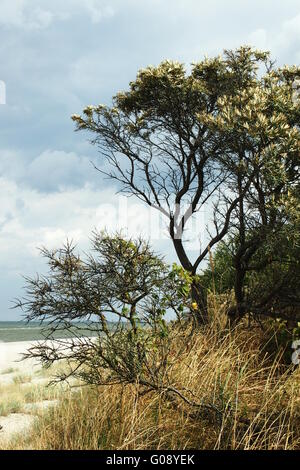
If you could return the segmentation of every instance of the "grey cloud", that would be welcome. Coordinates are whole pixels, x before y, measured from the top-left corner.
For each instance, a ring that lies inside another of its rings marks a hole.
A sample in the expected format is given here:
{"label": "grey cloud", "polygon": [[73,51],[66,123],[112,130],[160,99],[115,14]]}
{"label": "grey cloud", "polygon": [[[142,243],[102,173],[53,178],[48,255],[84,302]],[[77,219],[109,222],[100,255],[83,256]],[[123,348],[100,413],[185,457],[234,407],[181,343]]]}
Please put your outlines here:
{"label": "grey cloud", "polygon": [[46,150],[34,160],[30,164],[26,173],[26,181],[38,190],[47,192],[61,190],[70,187],[79,187],[83,186],[85,182],[95,179],[95,171],[88,159],[84,157],[80,157],[73,152],[68,153],[63,151],[52,151]]}
{"label": "grey cloud", "polygon": [[[87,142],[87,135],[75,133],[70,115],[81,111],[88,104],[107,103],[118,90],[127,88],[128,82],[134,78],[138,69],[168,58],[189,63],[203,58],[204,54],[219,54],[224,49],[248,43],[270,50],[279,63],[299,63],[300,54],[299,21],[300,8],[299,0],[252,0],[213,0],[207,2],[196,0],[84,0],[0,0],[0,79],[6,83],[7,105],[0,105],[0,225],[0,301],[3,307],[0,318],[7,316],[8,296],[17,296],[20,288],[19,273],[30,274],[41,267],[31,248],[42,243],[56,243],[69,233],[80,231],[82,240],[87,237],[97,210],[97,204],[114,200],[114,190],[107,181],[92,168],[89,160],[99,164],[97,149]],[[170,245],[167,240],[156,245],[168,253]],[[10,283],[10,291],[5,276],[5,269]]]}
{"label": "grey cloud", "polygon": [[86,0],[82,2],[78,0],[64,0],[64,2],[53,0],[44,0],[41,7],[41,2],[37,0],[2,0],[0,7],[0,24],[8,28],[19,28],[27,31],[34,30],[39,30],[47,28],[55,21],[70,21],[74,15],[86,14],[93,23],[98,23],[105,18],[110,17],[114,15],[114,11],[109,2],[96,0]]}
{"label": "grey cloud", "polygon": [[15,181],[18,185],[22,185],[43,192],[49,192],[62,191],[69,188],[75,188],[82,187],[88,183],[96,188],[101,182],[99,174],[87,157],[78,155],[74,152],[68,152],[56,150],[46,150],[32,160],[24,157],[20,152],[2,151],[2,157],[0,160],[0,176]]}

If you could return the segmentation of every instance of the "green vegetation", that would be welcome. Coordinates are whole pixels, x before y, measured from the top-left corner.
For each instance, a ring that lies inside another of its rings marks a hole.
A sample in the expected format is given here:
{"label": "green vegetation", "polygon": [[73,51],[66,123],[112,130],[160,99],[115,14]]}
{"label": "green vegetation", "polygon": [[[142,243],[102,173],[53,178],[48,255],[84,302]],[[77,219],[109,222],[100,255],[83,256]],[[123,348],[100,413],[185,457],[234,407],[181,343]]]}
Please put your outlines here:
{"label": "green vegetation", "polygon": [[[7,416],[13,413],[32,413],[36,414],[37,412],[34,408],[34,404],[46,401],[58,400],[67,395],[70,388],[66,383],[55,386],[48,386],[56,372],[64,368],[66,366],[62,363],[47,369],[37,369],[34,375],[19,373],[18,369],[9,368],[10,372],[14,374],[10,382],[1,382],[1,376],[0,377],[0,416]],[[1,375],[2,375],[6,376],[5,370]],[[25,406],[30,404],[30,409]],[[72,384],[74,385],[74,380]]]}
{"label": "green vegetation", "polygon": [[[300,303],[299,240],[299,101],[295,100],[293,85],[300,72],[298,67],[275,68],[268,54],[243,47],[235,51],[225,51],[224,56],[195,63],[188,76],[182,64],[167,61],[139,72],[129,91],[115,95],[112,108],[102,105],[85,107],[83,116],[73,115],[78,129],[90,130],[113,170],[108,175],[118,182],[122,190],[138,197],[161,212],[168,219],[169,233],[181,265],[168,266],[142,238],[126,239],[121,234],[93,233],[91,254],[82,257],[70,242],[58,250],[41,250],[49,265],[49,275],[26,278],[26,295],[16,303],[29,321],[45,322],[45,339],[53,339],[57,331],[72,331],[73,337],[49,343],[43,342],[29,350],[27,357],[39,359],[46,368],[64,360],[64,368],[56,373],[55,380],[59,382],[75,378],[88,385],[75,396],[67,398],[39,422],[29,441],[23,439],[15,445],[20,449],[29,445],[39,449],[159,449],[163,448],[238,449],[300,449],[299,371],[295,348],[292,362],[292,341],[299,338]],[[191,216],[207,203],[212,208],[211,225],[214,231],[194,262],[190,260],[184,247],[186,225]],[[81,336],[83,326],[91,333],[90,337]]]}
{"label": "green vegetation", "polygon": [[[299,159],[300,137],[299,128],[300,102],[295,93],[296,80],[300,77],[300,68],[295,66],[275,68],[268,52],[255,51],[249,47],[242,47],[234,51],[228,50],[221,56],[194,63],[188,75],[183,64],[169,61],[141,70],[126,92],[119,93],[113,97],[113,106],[98,105],[85,108],[82,115],[72,115],[77,130],[93,133],[93,143],[99,147],[101,157],[106,159],[105,170],[99,169],[119,185],[120,190],[136,197],[162,213],[167,223],[169,234],[182,267],[193,276],[205,267],[208,255],[222,242],[231,249],[230,262],[224,276],[235,294],[228,314],[234,323],[248,314],[294,318],[300,306],[299,287]],[[185,248],[185,235],[190,218],[200,210],[206,210],[209,206],[209,231],[205,235],[208,242],[206,246],[199,246],[199,253],[195,260],[190,259]],[[207,323],[207,291],[195,278],[191,293],[197,309],[199,323]]]}
{"label": "green vegetation", "polygon": [[[283,367],[281,362],[282,350],[278,350],[276,357],[268,356],[266,344],[267,338],[258,326],[251,330],[241,323],[235,330],[225,333],[219,326],[219,322],[213,322],[209,325],[197,330],[189,340],[188,348],[178,356],[175,343],[172,352],[177,358],[169,374],[173,386],[187,395],[189,403],[161,391],[145,393],[138,381],[130,385],[115,384],[105,387],[82,387],[72,396],[67,394],[61,404],[45,413],[28,437],[20,438],[12,444],[12,448],[58,449],[210,449],[300,449],[300,405],[299,400],[300,368]],[[199,404],[209,403],[214,405],[215,409],[192,405],[195,401]],[[218,315],[224,306],[218,305]],[[215,312],[209,309],[211,319]]]}
{"label": "green vegetation", "polygon": [[13,378],[14,383],[17,384],[22,384],[31,382],[31,378],[32,379],[30,375],[22,374],[18,374],[20,375],[15,375]]}
{"label": "green vegetation", "polygon": [[13,373],[18,369],[12,368],[14,367],[10,367],[2,371],[2,374],[9,374]]}

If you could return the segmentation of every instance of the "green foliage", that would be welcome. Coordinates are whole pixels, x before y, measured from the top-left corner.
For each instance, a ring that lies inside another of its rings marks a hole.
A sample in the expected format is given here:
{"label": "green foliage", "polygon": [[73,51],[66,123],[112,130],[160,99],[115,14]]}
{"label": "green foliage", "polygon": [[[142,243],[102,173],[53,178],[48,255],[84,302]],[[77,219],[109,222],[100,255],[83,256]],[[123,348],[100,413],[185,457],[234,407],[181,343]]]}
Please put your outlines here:
{"label": "green foliage", "polygon": [[[274,318],[281,317],[283,321],[288,319],[297,322],[300,318],[299,298],[300,286],[300,261],[299,229],[287,223],[281,229],[269,234],[252,257],[243,284],[244,297],[250,313],[267,315]],[[220,243],[211,257],[211,261],[201,276],[201,281],[206,288],[212,292],[221,293],[229,292],[234,289],[236,271],[234,267],[235,255],[239,246],[237,235]],[[253,233],[246,234],[246,240],[251,240]]]}
{"label": "green foliage", "polygon": [[0,416],[6,416],[14,413],[18,413],[20,412],[22,408],[22,404],[16,400],[12,400],[5,403],[0,402]]}
{"label": "green foliage", "polygon": [[294,341],[300,339],[300,323],[293,322],[293,325],[290,324],[288,320],[282,320],[280,317],[275,319],[269,319],[265,324],[267,328],[267,335],[269,336],[269,340],[267,342],[267,348],[271,353],[276,354],[280,351],[282,351],[282,357],[283,361],[287,364],[291,364],[293,350],[292,345]]}
{"label": "green foliage", "polygon": [[[234,50],[225,50],[223,55],[193,63],[189,74],[182,63],[165,61],[155,67],[151,66],[139,71],[135,80],[129,84],[129,90],[114,95],[112,107],[100,105],[86,107],[81,115],[72,115],[77,130],[88,129],[95,137],[93,141],[107,158],[112,170],[106,174],[119,183],[122,191],[136,196],[147,204],[159,210],[168,220],[169,232],[182,267],[193,275],[201,268],[211,252],[215,258],[213,267],[204,270],[197,290],[191,288],[192,303],[200,302],[204,319],[206,311],[205,301],[207,288],[220,292],[233,289],[236,301],[234,308],[242,317],[246,312],[272,314],[273,306],[280,312],[285,306],[300,304],[291,293],[293,276],[299,275],[299,268],[294,262],[299,254],[296,248],[299,229],[299,166],[300,135],[299,130],[300,100],[295,99],[294,81],[300,77],[300,68],[293,65],[275,69],[269,53],[244,46]],[[201,248],[195,262],[190,261],[184,246],[184,231],[190,217],[206,203],[213,208],[209,217],[216,233],[209,233],[208,245]],[[190,287],[182,285],[178,292],[185,298]],[[278,286],[277,293],[272,291],[273,285]]]}
{"label": "green foliage", "polygon": [[211,255],[210,263],[200,276],[202,284],[204,285],[207,290],[220,294],[222,293],[229,292],[234,286],[233,248],[234,240],[230,240],[228,241],[223,241],[219,243],[215,251]]}
{"label": "green foliage", "polygon": [[[153,252],[148,244],[141,239],[125,239],[119,234],[111,236],[104,232],[98,233],[94,232],[92,240],[93,253],[84,259],[75,253],[75,247],[68,243],[60,250],[42,250],[43,255],[47,258],[50,269],[49,275],[27,280],[27,296],[17,303],[25,312],[28,320],[46,320],[45,339],[53,339],[53,334],[59,329],[69,330],[76,333],[76,337],[51,343],[44,342],[30,350],[27,357],[37,357],[46,366],[63,359],[67,361],[69,370],[62,375],[58,373],[59,379],[65,379],[70,375],[91,384],[134,383],[138,380],[143,386],[158,389],[165,386],[166,371],[170,366],[170,355],[174,341],[184,344],[186,328],[182,320],[184,312],[189,309],[191,276],[180,267],[174,265],[172,270]],[[90,331],[93,337],[82,337],[81,330]],[[169,313],[175,318],[171,325],[167,320]]]}
{"label": "green foliage", "polygon": [[[173,281],[176,286],[176,290],[179,299],[185,300],[187,303],[190,298],[191,290],[191,286],[193,282],[193,276],[186,270],[181,266],[180,266],[175,263],[172,264],[172,269],[169,275],[170,279]],[[181,304],[181,308],[183,308],[183,304]]]}

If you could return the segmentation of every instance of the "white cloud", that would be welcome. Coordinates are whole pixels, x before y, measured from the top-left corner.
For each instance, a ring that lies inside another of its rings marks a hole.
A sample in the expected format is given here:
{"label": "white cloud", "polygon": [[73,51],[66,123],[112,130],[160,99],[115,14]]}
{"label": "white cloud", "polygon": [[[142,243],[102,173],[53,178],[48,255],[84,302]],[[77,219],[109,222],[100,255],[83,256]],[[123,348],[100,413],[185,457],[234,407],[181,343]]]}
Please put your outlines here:
{"label": "white cloud", "polygon": [[27,29],[42,29],[48,27],[51,23],[54,17],[54,15],[50,10],[41,8],[40,6],[32,6],[33,1],[30,6],[29,0],[2,0],[0,7],[0,24],[7,26],[21,27]]}
{"label": "white cloud", "polygon": [[82,187],[88,180],[90,183],[95,182],[96,186],[99,182],[99,175],[93,167],[90,161],[86,156],[78,155],[74,152],[69,152],[47,149],[37,156],[28,162],[24,157],[24,155],[20,152],[7,149],[0,149],[1,156],[0,163],[0,176],[4,176],[12,179],[21,184],[43,192],[63,191],[65,189],[71,187]]}
{"label": "white cloud", "polygon": [[258,29],[250,34],[249,37],[249,43],[254,46],[258,48],[258,49],[265,50],[267,49],[267,33],[265,29]]}
{"label": "white cloud", "polygon": [[102,3],[96,0],[95,1],[91,0],[85,2],[85,6],[88,12],[93,23],[99,23],[102,19],[114,16],[114,10],[110,5],[106,5],[102,6]]}
{"label": "white cloud", "polygon": [[300,13],[294,17],[288,20],[283,22],[281,29],[278,33],[274,38],[274,46],[278,53],[282,58],[285,58],[284,63],[288,63],[288,59],[298,63],[300,59],[300,37],[299,33],[300,29]]}
{"label": "white cloud", "polygon": [[298,14],[298,15],[291,19],[283,23],[283,28],[282,28],[285,35],[291,37],[297,37],[299,40],[300,20],[300,14]]}
{"label": "white cloud", "polygon": [[14,181],[0,178],[0,199],[2,203],[0,207],[0,254],[0,270],[21,272],[26,266],[28,260],[32,260],[35,265],[33,258],[39,255],[37,248],[44,245],[50,248],[58,247],[69,238],[81,243],[85,244],[93,227],[102,223],[96,218],[97,210],[102,203],[111,200],[114,192],[110,189],[95,191],[88,187],[66,191],[61,193],[42,194],[35,190],[27,188],[20,188]]}
{"label": "white cloud", "polygon": [[[0,298],[3,315],[9,289],[12,296],[19,295],[18,273],[32,274],[42,271],[36,246],[60,246],[68,236],[75,239],[83,248],[88,247],[88,238],[93,227],[114,229],[128,226],[131,234],[153,235],[153,244],[175,257],[170,241],[164,239],[163,225],[157,229],[157,222],[151,218],[147,207],[133,198],[120,211],[118,197],[106,181],[90,165],[89,158],[100,164],[95,158],[97,150],[85,143],[86,135],[73,133],[73,125],[68,117],[73,113],[80,113],[83,106],[109,100],[120,89],[126,88],[138,69],[151,63],[155,64],[167,57],[184,61],[200,60],[205,55],[220,54],[224,48],[235,47],[249,42],[258,48],[271,50],[272,58],[279,59],[279,63],[298,63],[300,58],[300,15],[299,0],[288,0],[284,2],[239,0],[201,2],[197,0],[63,0],[0,0],[1,56],[1,78],[7,84],[7,104],[0,107],[1,142],[0,157]],[[195,242],[193,249],[200,246]]]}
{"label": "white cloud", "polygon": [[103,95],[106,90],[112,91],[113,89],[115,92],[120,82],[120,70],[126,70],[126,66],[128,62],[128,58],[126,55],[119,57],[117,61],[111,55],[109,51],[102,53],[102,60],[99,60],[99,51],[89,51],[80,56],[70,65],[69,72],[69,82],[74,90],[81,95],[87,90],[95,96],[98,96],[100,91]]}
{"label": "white cloud", "polygon": [[31,162],[26,171],[26,179],[32,186],[38,188],[43,191],[49,191],[57,189],[62,189],[69,186],[82,186],[83,182],[95,171],[87,158],[82,156],[78,156],[76,153],[72,152],[46,150]]}
{"label": "white cloud", "polygon": [[[12,180],[0,176],[0,282],[1,286],[0,297],[1,305],[0,318],[18,318],[20,311],[9,312],[12,299],[24,295],[21,289],[25,283],[21,276],[35,277],[35,273],[47,274],[48,270],[44,260],[41,256],[38,248],[44,246],[49,249],[62,247],[63,243],[68,239],[76,243],[80,252],[88,252],[90,248],[90,236],[94,229],[100,230],[107,229],[110,233],[123,229],[124,235],[138,236],[142,233],[146,238],[149,234],[150,214],[146,206],[116,195],[113,187],[95,190],[88,185],[82,188],[70,189],[63,192],[41,193],[31,188],[20,187]],[[172,253],[170,257],[172,261],[175,257],[169,240],[160,239],[152,241],[154,248],[159,252]]]}
{"label": "white cloud", "polygon": [[253,45],[263,50],[269,50],[272,52],[272,56],[278,59],[280,63],[288,64],[299,63],[300,57],[300,37],[299,33],[300,29],[300,14],[299,14],[287,20],[281,22],[281,23],[275,32],[273,28],[261,28],[256,30],[249,34],[248,39],[251,45]]}
{"label": "white cloud", "polygon": [[[85,250],[89,248],[89,238],[94,229],[101,230],[105,229],[112,233],[120,230],[124,235],[136,237],[142,235],[158,248],[169,239],[166,228],[166,220],[160,216],[156,210],[150,208],[141,202],[116,194],[115,188],[111,187],[95,189],[87,184],[83,187],[75,189],[69,189],[62,192],[42,193],[31,188],[18,186],[14,181],[4,178],[0,178],[0,199],[2,203],[0,207],[0,271],[20,273],[28,270],[32,273],[39,264],[37,247],[45,246],[49,248],[60,247],[67,239],[71,239]],[[191,225],[191,242],[188,247],[192,250],[199,249],[198,235],[203,233],[205,222],[201,214],[198,222]]]}
{"label": "white cloud", "polygon": [[85,249],[89,246],[88,240],[94,228],[100,230],[106,229],[111,232],[123,230],[134,237],[142,233],[147,237],[151,236],[150,227],[152,214],[145,205],[132,202],[123,196],[116,196],[114,187],[95,190],[89,185],[76,189],[70,189],[63,192],[41,193],[30,188],[21,188],[13,181],[0,177],[0,199],[2,203],[0,207],[0,270],[13,271],[21,273],[28,263],[33,263],[30,269],[34,272],[35,259],[39,254],[37,247],[45,246],[49,248],[60,247],[68,237]]}
{"label": "white cloud", "polygon": [[108,1],[96,0],[86,0],[83,2],[80,0],[64,0],[64,2],[56,0],[43,0],[43,7],[40,6],[42,2],[35,0],[1,0],[0,9],[0,24],[10,27],[15,27],[22,28],[26,30],[37,30],[47,28],[54,20],[65,21],[78,14],[86,14],[93,23],[98,23],[104,19],[114,16],[115,12]]}

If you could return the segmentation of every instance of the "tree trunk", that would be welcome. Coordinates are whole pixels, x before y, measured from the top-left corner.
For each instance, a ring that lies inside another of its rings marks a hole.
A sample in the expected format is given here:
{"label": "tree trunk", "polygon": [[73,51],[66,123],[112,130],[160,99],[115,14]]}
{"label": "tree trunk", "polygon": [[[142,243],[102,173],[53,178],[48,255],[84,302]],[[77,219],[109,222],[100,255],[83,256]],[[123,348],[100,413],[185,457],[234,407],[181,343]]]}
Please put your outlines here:
{"label": "tree trunk", "polygon": [[[244,284],[246,272],[244,261],[244,257],[246,249],[246,239],[245,216],[244,209],[243,186],[242,184],[243,180],[243,176],[242,171],[239,171],[237,180],[238,186],[239,202],[238,206],[239,214],[238,212],[239,226],[239,243],[240,245],[235,256],[234,262],[235,272],[235,276],[234,289],[236,305],[229,310],[228,314],[230,323],[236,323],[245,315],[244,294]],[[242,163],[244,159],[243,153],[239,153],[239,162]]]}
{"label": "tree trunk", "polygon": [[203,288],[198,284],[200,283],[193,282],[192,286],[191,287],[191,292],[192,302],[196,303],[198,307],[193,311],[197,324],[199,325],[208,323],[208,322],[207,299]]}
{"label": "tree trunk", "polygon": [[[208,323],[208,317],[206,296],[203,288],[199,284],[194,281],[191,287],[191,298],[192,302],[197,304],[197,308],[193,310],[193,315],[196,320],[198,325]],[[195,274],[193,267],[187,256],[182,243],[181,239],[172,238],[176,253],[183,268],[187,271],[194,276]]]}

